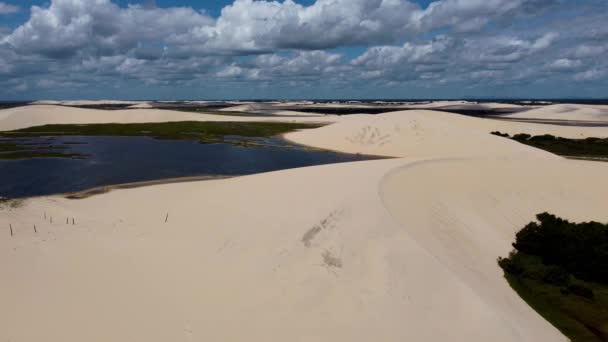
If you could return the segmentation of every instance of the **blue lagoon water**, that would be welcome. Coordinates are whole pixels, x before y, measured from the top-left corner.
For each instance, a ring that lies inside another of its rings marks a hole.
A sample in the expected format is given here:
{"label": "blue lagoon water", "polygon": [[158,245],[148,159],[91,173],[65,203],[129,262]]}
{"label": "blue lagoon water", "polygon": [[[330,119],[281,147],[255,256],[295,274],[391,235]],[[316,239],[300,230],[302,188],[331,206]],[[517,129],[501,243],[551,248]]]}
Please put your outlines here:
{"label": "blue lagoon water", "polygon": [[[16,160],[0,160],[0,197],[15,198],[75,192],[101,186],[193,176],[233,176],[259,173],[307,166],[374,159],[374,157],[313,150],[296,145],[279,138],[269,138],[259,139],[265,146],[246,147],[223,143],[213,144],[202,144],[196,141],[172,140],[159,140],[147,137],[78,137],[69,136],[52,138],[52,145],[68,147],[64,152],[85,154],[89,156],[81,159],[65,158],[39,158]],[[66,144],[75,142],[80,144]]]}

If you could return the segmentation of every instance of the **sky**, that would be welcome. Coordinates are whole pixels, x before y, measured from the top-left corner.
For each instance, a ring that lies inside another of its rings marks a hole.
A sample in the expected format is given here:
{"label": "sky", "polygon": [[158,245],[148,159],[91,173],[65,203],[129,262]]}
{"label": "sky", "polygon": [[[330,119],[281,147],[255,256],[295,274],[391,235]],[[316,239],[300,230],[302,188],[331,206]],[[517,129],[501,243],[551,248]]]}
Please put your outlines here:
{"label": "sky", "polygon": [[75,99],[435,99],[464,98],[608,98],[608,0],[287,0],[283,1],[231,0],[0,0],[0,100]]}

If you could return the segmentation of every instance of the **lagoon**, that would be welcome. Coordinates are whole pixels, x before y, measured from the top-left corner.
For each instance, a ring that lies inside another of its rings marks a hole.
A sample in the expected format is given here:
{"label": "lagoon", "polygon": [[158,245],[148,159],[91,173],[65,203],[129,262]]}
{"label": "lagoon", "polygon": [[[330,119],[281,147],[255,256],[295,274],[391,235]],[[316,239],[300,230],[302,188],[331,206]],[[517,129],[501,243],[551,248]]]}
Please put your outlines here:
{"label": "lagoon", "polygon": [[[291,143],[279,137],[255,138],[250,146],[226,143],[203,143],[193,140],[163,140],[140,136],[132,137],[110,136],[62,136],[50,138],[53,146],[64,148],[65,153],[86,156],[79,158],[36,158],[12,160],[0,160],[0,196],[8,198],[39,196],[75,192],[102,186],[196,176],[238,176],[308,166],[373,159],[378,157],[363,156],[311,149]],[[49,143],[49,137],[29,138],[30,143],[42,142]]]}

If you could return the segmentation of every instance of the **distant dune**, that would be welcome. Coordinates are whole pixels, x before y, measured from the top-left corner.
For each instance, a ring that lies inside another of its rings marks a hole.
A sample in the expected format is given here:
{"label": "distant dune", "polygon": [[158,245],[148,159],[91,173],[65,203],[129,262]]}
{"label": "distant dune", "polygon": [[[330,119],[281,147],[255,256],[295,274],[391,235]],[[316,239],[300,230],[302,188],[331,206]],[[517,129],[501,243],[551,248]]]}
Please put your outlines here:
{"label": "distant dune", "polygon": [[561,120],[582,121],[589,121],[608,122],[608,105],[592,105],[570,104],[555,104],[531,110],[525,112],[507,115],[511,118],[526,119]]}
{"label": "distant dune", "polygon": [[[7,310],[0,310],[0,338],[21,341],[345,341],[566,341],[562,334],[531,309],[507,284],[495,259],[509,252],[515,233],[538,213],[547,210],[576,221],[608,221],[606,205],[608,163],[568,160],[488,133],[495,130],[511,133],[551,134],[571,137],[608,136],[608,128],[546,125],[475,118],[421,109],[386,114],[263,119],[307,122],[322,120],[336,123],[317,129],[287,134],[287,138],[298,143],[345,152],[389,156],[398,158],[297,169],[222,180],[156,185],[142,188],[118,190],[80,200],[53,197],[29,199],[20,208],[0,210],[0,227],[13,226],[16,235],[11,238],[6,230],[0,240],[0,301]],[[52,106],[31,106],[0,111],[0,130],[52,123],[125,122],[199,120],[259,121],[258,117],[227,117],[149,109],[104,111]],[[76,225],[65,224],[65,218],[75,218]]]}
{"label": "distant dune", "polygon": [[[48,124],[56,124],[60,123],[69,124],[102,123],[172,122],[177,121],[292,121],[294,120],[277,117],[247,117],[227,116],[156,109],[149,108],[137,109],[113,110],[109,111],[103,110],[51,105],[33,105],[0,110],[0,130],[11,130]],[[332,117],[320,117],[298,118],[298,121],[307,122],[333,122]]]}

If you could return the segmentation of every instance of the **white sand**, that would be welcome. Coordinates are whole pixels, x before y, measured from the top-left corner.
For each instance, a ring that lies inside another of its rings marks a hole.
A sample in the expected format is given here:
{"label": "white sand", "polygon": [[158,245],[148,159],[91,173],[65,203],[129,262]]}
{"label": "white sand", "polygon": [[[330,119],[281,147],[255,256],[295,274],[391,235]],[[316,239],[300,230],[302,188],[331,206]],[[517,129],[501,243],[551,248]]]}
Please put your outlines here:
{"label": "white sand", "polygon": [[608,127],[584,127],[549,125],[476,118],[441,112],[422,110],[410,110],[412,111],[395,112],[378,115],[351,115],[343,117],[340,122],[313,131],[307,130],[289,134],[287,138],[296,142],[321,148],[325,148],[352,153],[421,158],[449,156],[486,156],[517,153],[522,154],[534,153],[538,155],[547,153],[522,145],[511,140],[490,135],[489,133],[495,131],[512,134],[525,133],[533,135],[552,134],[556,136],[571,138],[608,137]]}
{"label": "white sand", "polygon": [[432,101],[432,102],[420,104],[412,103],[404,105],[404,107],[408,107],[430,109],[443,109],[450,110],[448,109],[473,110],[505,109],[521,108],[521,105],[504,103],[500,103],[486,102],[482,103],[465,101]]}
{"label": "white sand", "polygon": [[0,130],[12,130],[34,126],[63,123],[68,124],[103,123],[130,123],[153,122],[196,121],[261,121],[316,122],[332,122],[336,120],[331,117],[311,117],[293,118],[265,117],[261,118],[253,117],[226,116],[155,109],[142,109],[110,110],[110,111],[49,105],[33,105],[0,110]]}
{"label": "white sand", "polygon": [[132,105],[127,108],[131,109],[143,109],[154,108],[154,106],[147,102],[143,102],[145,103],[140,103]]}
{"label": "white sand", "polygon": [[608,105],[593,105],[571,104],[555,104],[520,113],[507,115],[507,117],[522,119],[564,120],[577,121],[589,121],[608,122]]}
{"label": "white sand", "polygon": [[[608,128],[579,128],[486,120],[428,111],[348,116],[331,126],[287,135],[293,141],[338,150],[406,157],[402,158],[313,167],[216,181],[170,184],[118,191],[81,200],[69,200],[58,197],[29,199],[22,208],[0,211],[0,341],[484,341],[564,341],[564,337],[517,296],[503,278],[495,259],[508,253],[515,232],[545,209],[574,220],[607,220],[606,203],[608,164],[567,160],[487,133],[494,129],[546,131],[576,135],[607,134]],[[107,120],[115,122],[183,120],[193,114],[155,110],[62,112],[53,107],[40,107],[9,115],[0,110],[0,130],[49,122]],[[6,227],[11,223],[16,232],[12,239]],[[77,225],[65,224],[66,217],[74,217]],[[247,121],[249,117],[227,117]]]}
{"label": "white sand", "polygon": [[42,100],[38,101],[32,102],[32,104],[51,105],[79,106],[96,105],[102,105],[125,104],[131,104],[133,105],[141,103],[146,103],[142,101],[134,101],[112,100],[74,100],[70,101]]}

